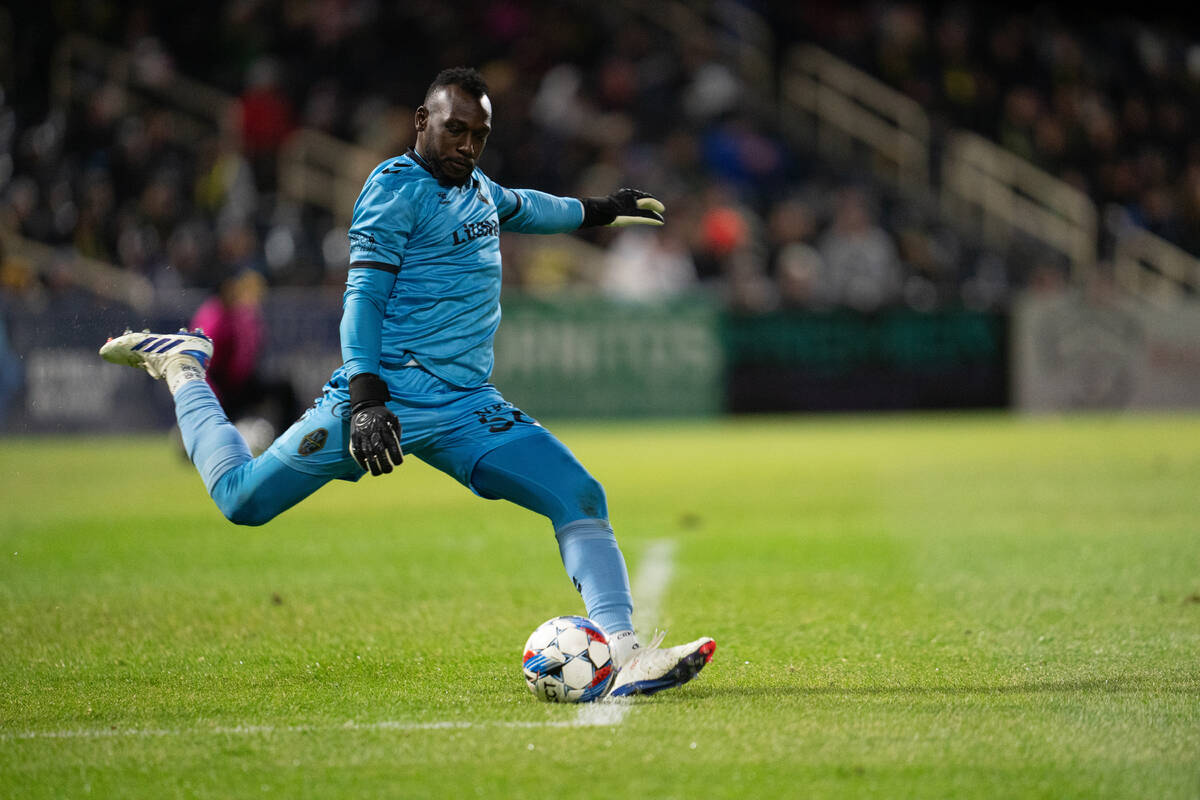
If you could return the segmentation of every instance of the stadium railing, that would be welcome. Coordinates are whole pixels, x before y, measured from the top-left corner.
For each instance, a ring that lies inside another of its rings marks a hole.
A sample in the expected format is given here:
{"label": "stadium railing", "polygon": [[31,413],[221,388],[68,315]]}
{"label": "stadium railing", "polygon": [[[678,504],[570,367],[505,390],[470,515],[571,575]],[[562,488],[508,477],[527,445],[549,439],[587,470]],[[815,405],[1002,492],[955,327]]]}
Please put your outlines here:
{"label": "stadium railing", "polygon": [[13,234],[6,234],[2,241],[9,258],[21,260],[35,274],[50,274],[56,269],[64,269],[69,272],[73,283],[89,291],[97,297],[121,303],[139,311],[146,311],[152,307],[155,299],[155,290],[150,281],[142,275],[78,253],[73,247],[56,247]]}
{"label": "stadium railing", "polygon": [[[780,81],[780,112],[784,130],[811,130],[813,147],[827,157],[854,160],[855,148],[867,150],[866,157],[856,159],[902,190],[929,188],[933,147],[928,116],[911,98],[816,46],[803,44],[793,47],[783,63]],[[1099,213],[1094,202],[1081,191],[979,135],[956,129],[948,134],[938,170],[940,203],[947,217],[975,228],[995,245],[1002,245],[1012,232],[1019,232],[1063,255],[1070,265],[1072,282],[1084,286],[1096,276],[1100,253]],[[1114,276],[1120,286],[1136,295],[1160,302],[1200,291],[1200,260],[1148,230],[1130,227],[1115,232]]]}
{"label": "stadium railing", "polygon": [[[848,161],[856,144],[864,145],[873,153],[872,165],[879,175],[903,191],[927,191],[930,180],[930,125],[926,114],[917,103],[874,78],[813,45],[797,45],[787,55],[780,83],[784,130],[810,130],[815,150],[826,156]],[[812,125],[791,125],[798,113],[812,119]]]}
{"label": "stadium railing", "polygon": [[1098,259],[1096,207],[1087,195],[1014,154],[971,132],[956,130],[949,133],[941,166],[942,173],[941,198],[944,212],[968,223],[979,212],[978,224],[987,240],[998,246],[1011,230],[1020,230],[1067,257],[1075,282],[1086,282]]}
{"label": "stadium railing", "polygon": [[170,112],[179,135],[197,138],[221,129],[231,123],[236,98],[206,84],[180,75],[172,69],[145,68],[131,52],[113,47],[88,36],[74,33],[65,35],[54,51],[51,67],[51,92],[55,102],[66,105],[78,96],[86,96],[104,80],[110,81],[125,91],[127,100],[136,108],[152,107]]}
{"label": "stadium railing", "polygon": [[354,203],[362,188],[363,181],[373,168],[390,155],[345,142],[328,134],[313,129],[303,128],[292,133],[281,148],[278,161],[279,188],[285,197],[322,208],[333,214],[336,224],[344,226],[349,223]]}
{"label": "stadium railing", "polygon": [[1170,303],[1190,294],[1194,296],[1200,292],[1200,261],[1175,245],[1143,229],[1134,228],[1118,238],[1113,258],[1113,276],[1116,283],[1132,294]]}

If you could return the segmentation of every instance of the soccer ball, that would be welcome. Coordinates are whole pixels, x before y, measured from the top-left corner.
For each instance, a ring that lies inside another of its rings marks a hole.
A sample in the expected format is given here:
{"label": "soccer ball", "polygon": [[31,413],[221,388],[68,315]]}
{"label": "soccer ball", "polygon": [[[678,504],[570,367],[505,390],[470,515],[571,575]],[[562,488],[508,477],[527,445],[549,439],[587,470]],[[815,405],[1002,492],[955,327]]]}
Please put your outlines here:
{"label": "soccer ball", "polygon": [[523,652],[523,671],[528,687],[534,695],[545,701],[574,703],[595,701],[606,693],[615,675],[615,671],[606,634],[595,622],[581,616],[559,616],[546,621],[529,636]]}

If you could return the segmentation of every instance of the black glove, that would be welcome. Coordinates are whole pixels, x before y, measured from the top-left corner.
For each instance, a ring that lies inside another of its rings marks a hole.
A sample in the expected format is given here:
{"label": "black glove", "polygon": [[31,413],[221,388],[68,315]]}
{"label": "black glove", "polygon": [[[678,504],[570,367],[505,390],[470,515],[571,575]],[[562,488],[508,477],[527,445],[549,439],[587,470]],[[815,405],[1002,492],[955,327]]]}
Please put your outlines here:
{"label": "black glove", "polygon": [[580,198],[584,208],[584,217],[580,227],[609,226],[620,227],[638,224],[660,226],[664,224],[665,206],[650,194],[634,189],[624,188],[606,197]]}
{"label": "black glove", "polygon": [[373,373],[360,373],[351,379],[349,385],[351,404],[350,435],[349,449],[352,456],[361,467],[369,470],[375,476],[393,471],[393,465],[399,465],[403,459],[400,440],[401,428],[398,418],[384,405],[391,398],[385,382]]}

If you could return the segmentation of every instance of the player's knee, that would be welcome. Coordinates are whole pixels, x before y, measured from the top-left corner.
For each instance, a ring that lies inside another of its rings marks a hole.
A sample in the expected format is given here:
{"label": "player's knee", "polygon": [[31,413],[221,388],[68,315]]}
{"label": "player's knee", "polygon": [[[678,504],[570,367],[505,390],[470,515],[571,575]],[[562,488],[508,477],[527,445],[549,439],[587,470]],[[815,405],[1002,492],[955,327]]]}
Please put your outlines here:
{"label": "player's knee", "polygon": [[607,519],[608,515],[606,494],[602,484],[585,471],[575,484],[573,495],[574,504],[579,512],[579,518],[596,519]]}
{"label": "player's knee", "polygon": [[252,502],[242,502],[227,508],[223,506],[221,509],[227,519],[237,525],[250,526],[260,526],[273,519],[276,514],[272,510],[262,508],[260,504]]}
{"label": "player's knee", "polygon": [[216,492],[213,497],[220,511],[232,523],[245,526],[260,526],[274,518],[278,513],[273,507],[269,507],[263,503],[252,493],[230,492]]}
{"label": "player's knee", "polygon": [[277,474],[259,472],[256,478],[252,473],[252,466],[260,461],[257,459],[223,473],[210,484],[206,482],[211,497],[223,515],[232,523],[244,526],[260,526],[268,522],[303,497],[307,493],[281,491],[279,486],[286,476],[281,477]]}

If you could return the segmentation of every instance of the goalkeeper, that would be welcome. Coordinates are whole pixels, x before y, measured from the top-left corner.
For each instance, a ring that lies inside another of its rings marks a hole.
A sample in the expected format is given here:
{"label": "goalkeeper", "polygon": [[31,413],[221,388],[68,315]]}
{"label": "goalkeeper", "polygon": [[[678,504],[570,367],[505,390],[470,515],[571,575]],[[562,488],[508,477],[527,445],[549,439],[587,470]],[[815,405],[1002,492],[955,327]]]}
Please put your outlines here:
{"label": "goalkeeper", "polygon": [[663,204],[644,192],[625,188],[607,197],[575,199],[497,185],[475,166],[491,130],[491,103],[483,78],[472,68],[454,68],[437,74],[415,116],[415,148],[374,168],[355,205],[349,230],[350,260],[340,333],[343,360],[312,407],[256,459],[203,378],[213,347],[200,332],[165,334],[128,332],[106,343],[99,353],[111,362],[139,367],[168,384],[188,454],[221,512],[236,524],[263,525],[331,480],[390,473],[408,453],[447,473],[484,498],[505,499],[546,516],[553,525],[564,566],[582,596],[588,615],[608,631],[619,670],[612,695],[648,694],[687,682],[710,660],[716,644],[707,637],[672,648],[642,647],[632,626],[632,598],[625,564],[609,522],[604,489],[552,433],[504,398],[488,381],[493,365],[493,338],[500,321],[501,261],[499,231],[548,234],[601,225],[663,224]]}

